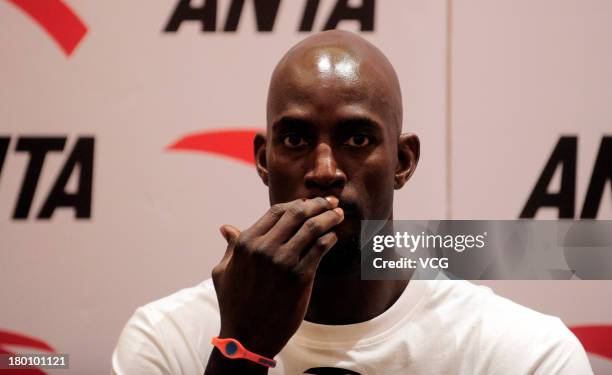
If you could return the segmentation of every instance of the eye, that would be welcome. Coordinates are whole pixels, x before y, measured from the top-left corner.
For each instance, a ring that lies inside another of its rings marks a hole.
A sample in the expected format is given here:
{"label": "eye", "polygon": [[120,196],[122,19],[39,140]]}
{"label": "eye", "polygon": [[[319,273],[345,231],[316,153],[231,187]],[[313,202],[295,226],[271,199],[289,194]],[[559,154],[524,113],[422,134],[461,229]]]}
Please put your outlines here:
{"label": "eye", "polygon": [[344,144],[353,147],[363,147],[367,146],[370,142],[370,141],[369,137],[363,134],[356,134],[347,139],[349,140],[347,140]]}
{"label": "eye", "polygon": [[284,137],[283,142],[284,145],[290,148],[297,148],[306,145],[307,143],[303,137],[297,134],[291,134]]}

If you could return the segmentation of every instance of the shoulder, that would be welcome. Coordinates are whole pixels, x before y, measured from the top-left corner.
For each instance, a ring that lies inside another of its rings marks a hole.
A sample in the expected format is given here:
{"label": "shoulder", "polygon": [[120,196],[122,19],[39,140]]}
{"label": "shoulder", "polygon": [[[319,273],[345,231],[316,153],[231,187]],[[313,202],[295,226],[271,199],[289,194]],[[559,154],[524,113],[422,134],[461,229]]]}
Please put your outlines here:
{"label": "shoulder", "polygon": [[184,368],[186,364],[193,363],[193,371],[199,370],[198,365],[202,363],[200,357],[206,354],[201,352],[203,347],[208,350],[210,338],[218,333],[220,322],[218,305],[212,280],[208,279],[200,284],[190,288],[183,289],[170,295],[137,308],[126,324],[120,336],[112,358],[113,373],[122,374],[138,373],[143,371],[149,373],[174,373],[173,368]]}
{"label": "shoulder", "polygon": [[448,321],[452,320],[456,334],[464,344],[476,349],[479,365],[493,372],[501,368],[512,369],[518,366],[517,362],[529,372],[544,373],[570,373],[563,371],[566,367],[575,370],[580,369],[581,373],[590,373],[590,367],[583,347],[574,335],[558,317],[541,313],[496,294],[488,287],[476,285],[469,282],[452,280],[453,281],[435,281],[431,283],[432,292],[431,296],[433,303],[437,304],[445,314]]}
{"label": "shoulder", "polygon": [[195,315],[200,316],[204,313],[218,313],[218,304],[212,279],[207,279],[198,285],[193,287],[183,289],[172,294],[147,304],[138,308],[136,311],[148,317],[154,325],[162,323],[166,320],[171,320],[178,317],[182,319]]}
{"label": "shoulder", "polygon": [[208,279],[196,286],[183,289],[165,297],[142,306],[137,309],[127,325],[134,324],[149,328],[149,330],[158,332],[168,336],[175,332],[184,335],[188,339],[197,339],[196,334],[213,326],[215,322],[219,321],[219,310],[212,279]]}

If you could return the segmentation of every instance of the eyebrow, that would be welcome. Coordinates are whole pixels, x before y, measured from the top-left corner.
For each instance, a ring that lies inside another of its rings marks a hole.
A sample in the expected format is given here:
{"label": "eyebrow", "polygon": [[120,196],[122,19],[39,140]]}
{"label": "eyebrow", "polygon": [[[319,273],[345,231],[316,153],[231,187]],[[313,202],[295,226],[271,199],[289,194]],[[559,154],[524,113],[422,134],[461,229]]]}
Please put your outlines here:
{"label": "eyebrow", "polygon": [[369,117],[365,116],[357,116],[344,119],[337,125],[342,128],[355,127],[365,129],[381,131],[383,130],[383,126],[376,121]]}
{"label": "eyebrow", "polygon": [[[380,131],[384,130],[381,124],[367,116],[355,116],[353,117],[345,118],[338,123],[338,128],[358,128]],[[296,117],[288,116],[283,116],[272,124],[272,132],[279,132],[283,130],[301,128],[311,128],[312,124],[310,121]]]}
{"label": "eyebrow", "polygon": [[279,132],[283,130],[289,129],[302,128],[308,128],[312,126],[312,125],[309,121],[295,117],[289,116],[283,116],[272,124],[272,132]]}

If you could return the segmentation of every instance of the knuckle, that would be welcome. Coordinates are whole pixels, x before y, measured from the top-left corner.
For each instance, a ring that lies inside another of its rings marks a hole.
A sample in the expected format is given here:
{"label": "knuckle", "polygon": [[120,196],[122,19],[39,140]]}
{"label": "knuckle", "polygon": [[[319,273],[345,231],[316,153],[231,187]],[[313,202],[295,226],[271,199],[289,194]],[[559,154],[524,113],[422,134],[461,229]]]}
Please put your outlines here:
{"label": "knuckle", "polygon": [[330,241],[329,237],[320,237],[322,238],[318,238],[315,243],[315,247],[320,250],[325,250],[331,243],[331,239]]}
{"label": "knuckle", "polygon": [[213,282],[217,283],[221,277],[223,273],[223,268],[221,265],[217,265],[212,269],[211,274],[211,276],[213,280]]}
{"label": "knuckle", "polygon": [[264,245],[259,245],[252,250],[251,253],[255,258],[263,258],[266,256],[267,252],[267,247]]}
{"label": "knuckle", "polygon": [[283,256],[274,256],[272,259],[272,264],[273,264],[275,268],[282,270],[289,270],[290,268],[290,264],[287,258]]}
{"label": "knuckle", "polygon": [[270,253],[270,249],[269,245],[264,242],[257,241],[259,242],[255,244],[254,244],[249,252],[251,257],[255,260],[258,261],[263,261],[272,257],[269,256]]}
{"label": "knuckle", "polygon": [[312,233],[319,233],[320,229],[321,231],[321,226],[319,222],[315,220],[312,219],[307,221],[306,220],[305,225],[307,230]]}
{"label": "knuckle", "polygon": [[305,285],[309,284],[312,279],[314,279],[314,272],[298,267],[300,268],[293,268],[291,272],[291,275],[292,279],[296,284],[301,285]]}
{"label": "knuckle", "polygon": [[291,215],[297,219],[302,220],[306,218],[306,211],[304,206],[301,202],[295,204],[291,206],[288,210]]}
{"label": "knuckle", "polygon": [[251,241],[250,236],[244,232],[242,232],[237,239],[236,242],[235,246],[240,249],[243,249],[248,248],[249,245]]}
{"label": "knuckle", "polygon": [[326,199],[322,197],[318,197],[316,198],[315,199],[316,203],[324,207],[328,207],[330,206],[330,202]]}
{"label": "knuckle", "polygon": [[284,212],[284,208],[282,204],[275,204],[270,207],[270,213],[275,216],[279,216],[283,214]]}
{"label": "knuckle", "polygon": [[243,249],[246,248],[248,243],[244,237],[240,236],[237,240],[235,244],[235,247],[239,249]]}
{"label": "knuckle", "polygon": [[314,247],[317,249],[321,250],[325,249],[326,245],[326,240],[320,238],[316,240]]}

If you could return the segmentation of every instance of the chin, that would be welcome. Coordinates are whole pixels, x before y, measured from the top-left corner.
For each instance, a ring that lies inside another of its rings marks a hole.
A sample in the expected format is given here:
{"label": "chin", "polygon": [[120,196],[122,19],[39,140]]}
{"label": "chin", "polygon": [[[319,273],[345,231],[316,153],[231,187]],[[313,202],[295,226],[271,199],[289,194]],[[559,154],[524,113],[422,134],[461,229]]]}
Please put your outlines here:
{"label": "chin", "polygon": [[[343,243],[346,245],[355,238],[359,239],[360,237],[361,222],[358,218],[351,216],[346,216],[344,220],[332,230],[337,234],[338,238],[338,243]],[[359,245],[357,242],[357,246]]]}
{"label": "chin", "polygon": [[339,225],[335,231],[338,236],[338,241],[321,260],[318,268],[317,273],[321,275],[348,275],[360,270],[361,257],[360,250],[360,237],[359,222],[345,221]]}

